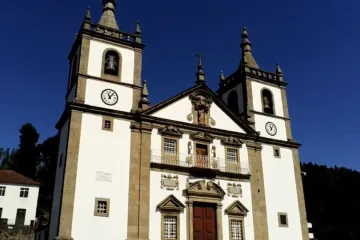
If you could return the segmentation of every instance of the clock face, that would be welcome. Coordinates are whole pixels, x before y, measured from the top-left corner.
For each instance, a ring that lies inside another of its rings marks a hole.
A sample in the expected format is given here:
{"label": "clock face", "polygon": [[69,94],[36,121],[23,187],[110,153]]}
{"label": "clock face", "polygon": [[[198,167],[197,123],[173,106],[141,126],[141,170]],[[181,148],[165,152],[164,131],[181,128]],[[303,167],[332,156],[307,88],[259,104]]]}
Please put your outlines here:
{"label": "clock face", "polygon": [[101,98],[104,103],[108,105],[115,105],[118,101],[118,97],[117,93],[113,90],[109,89],[105,89],[101,94]]}
{"label": "clock face", "polygon": [[268,122],[267,124],[266,122],[265,128],[267,133],[272,136],[275,136],[277,132],[277,129],[274,123],[270,122]]}

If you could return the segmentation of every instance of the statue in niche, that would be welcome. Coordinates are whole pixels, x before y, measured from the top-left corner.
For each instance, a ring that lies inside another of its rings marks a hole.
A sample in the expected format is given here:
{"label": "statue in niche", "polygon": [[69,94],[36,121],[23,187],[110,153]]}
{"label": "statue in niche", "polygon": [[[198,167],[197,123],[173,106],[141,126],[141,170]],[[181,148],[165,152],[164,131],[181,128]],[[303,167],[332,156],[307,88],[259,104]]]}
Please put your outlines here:
{"label": "statue in niche", "polygon": [[205,110],[202,108],[201,107],[198,111],[198,123],[205,124]]}

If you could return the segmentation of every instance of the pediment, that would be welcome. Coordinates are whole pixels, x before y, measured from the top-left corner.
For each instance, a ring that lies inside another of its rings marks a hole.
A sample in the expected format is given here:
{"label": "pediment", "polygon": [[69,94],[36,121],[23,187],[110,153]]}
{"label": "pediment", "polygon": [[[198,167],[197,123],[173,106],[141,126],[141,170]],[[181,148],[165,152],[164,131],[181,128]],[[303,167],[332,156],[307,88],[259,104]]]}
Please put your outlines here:
{"label": "pediment", "polygon": [[220,141],[225,145],[229,145],[236,146],[240,147],[243,143],[240,139],[232,136],[231,136],[224,138]]}
{"label": "pediment", "polygon": [[225,209],[225,213],[229,214],[227,215],[245,216],[246,216],[249,211],[248,210],[239,200],[235,201],[231,204]]}
{"label": "pediment", "polygon": [[167,135],[180,137],[184,134],[183,133],[179,128],[175,127],[174,127],[171,125],[159,129],[159,133],[163,135]]}
{"label": "pediment", "polygon": [[161,211],[173,211],[178,212],[183,211],[183,210],[185,207],[185,205],[181,203],[181,201],[177,199],[174,195],[171,194],[157,205],[157,209],[158,209]]}
{"label": "pediment", "polygon": [[204,132],[197,132],[195,133],[190,135],[190,138],[194,140],[198,140],[208,142],[212,142],[214,138],[213,136],[208,133]]}
{"label": "pediment", "polygon": [[204,196],[216,198],[223,198],[223,197],[225,194],[224,190],[217,184],[211,181],[209,181],[201,180],[193,183],[189,183],[187,187],[187,195]]}

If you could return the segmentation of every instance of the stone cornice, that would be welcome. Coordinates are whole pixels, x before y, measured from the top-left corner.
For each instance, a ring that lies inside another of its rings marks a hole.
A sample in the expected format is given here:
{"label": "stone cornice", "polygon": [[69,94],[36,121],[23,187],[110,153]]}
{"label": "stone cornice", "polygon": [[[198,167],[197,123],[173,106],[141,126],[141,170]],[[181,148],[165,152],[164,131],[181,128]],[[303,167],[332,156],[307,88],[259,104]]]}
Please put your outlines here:
{"label": "stone cornice", "polygon": [[248,140],[246,143],[247,145],[253,143],[257,145],[265,144],[274,145],[291,148],[299,148],[301,144],[291,141],[285,141],[256,136],[249,134],[239,133],[216,128],[197,125],[183,122],[160,118],[143,114],[140,112],[136,112],[134,113],[121,111],[92,106],[79,103],[68,103],[61,117],[56,125],[57,130],[61,128],[68,118],[72,110],[73,111],[77,111],[114,117],[116,118],[125,119],[136,122],[143,122],[149,124],[168,126],[169,125],[185,130],[197,132],[205,132],[209,134],[225,137],[232,136],[244,140]]}

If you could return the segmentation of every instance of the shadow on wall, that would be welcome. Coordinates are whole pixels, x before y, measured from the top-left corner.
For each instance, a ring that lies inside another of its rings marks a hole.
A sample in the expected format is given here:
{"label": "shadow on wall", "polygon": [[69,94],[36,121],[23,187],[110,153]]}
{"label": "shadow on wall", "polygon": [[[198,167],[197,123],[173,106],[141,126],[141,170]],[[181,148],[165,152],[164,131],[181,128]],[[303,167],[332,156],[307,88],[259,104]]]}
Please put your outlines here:
{"label": "shadow on wall", "polygon": [[17,227],[1,226],[0,229],[0,239],[3,240],[34,240],[35,236],[35,232],[33,227],[25,226],[21,227]]}

